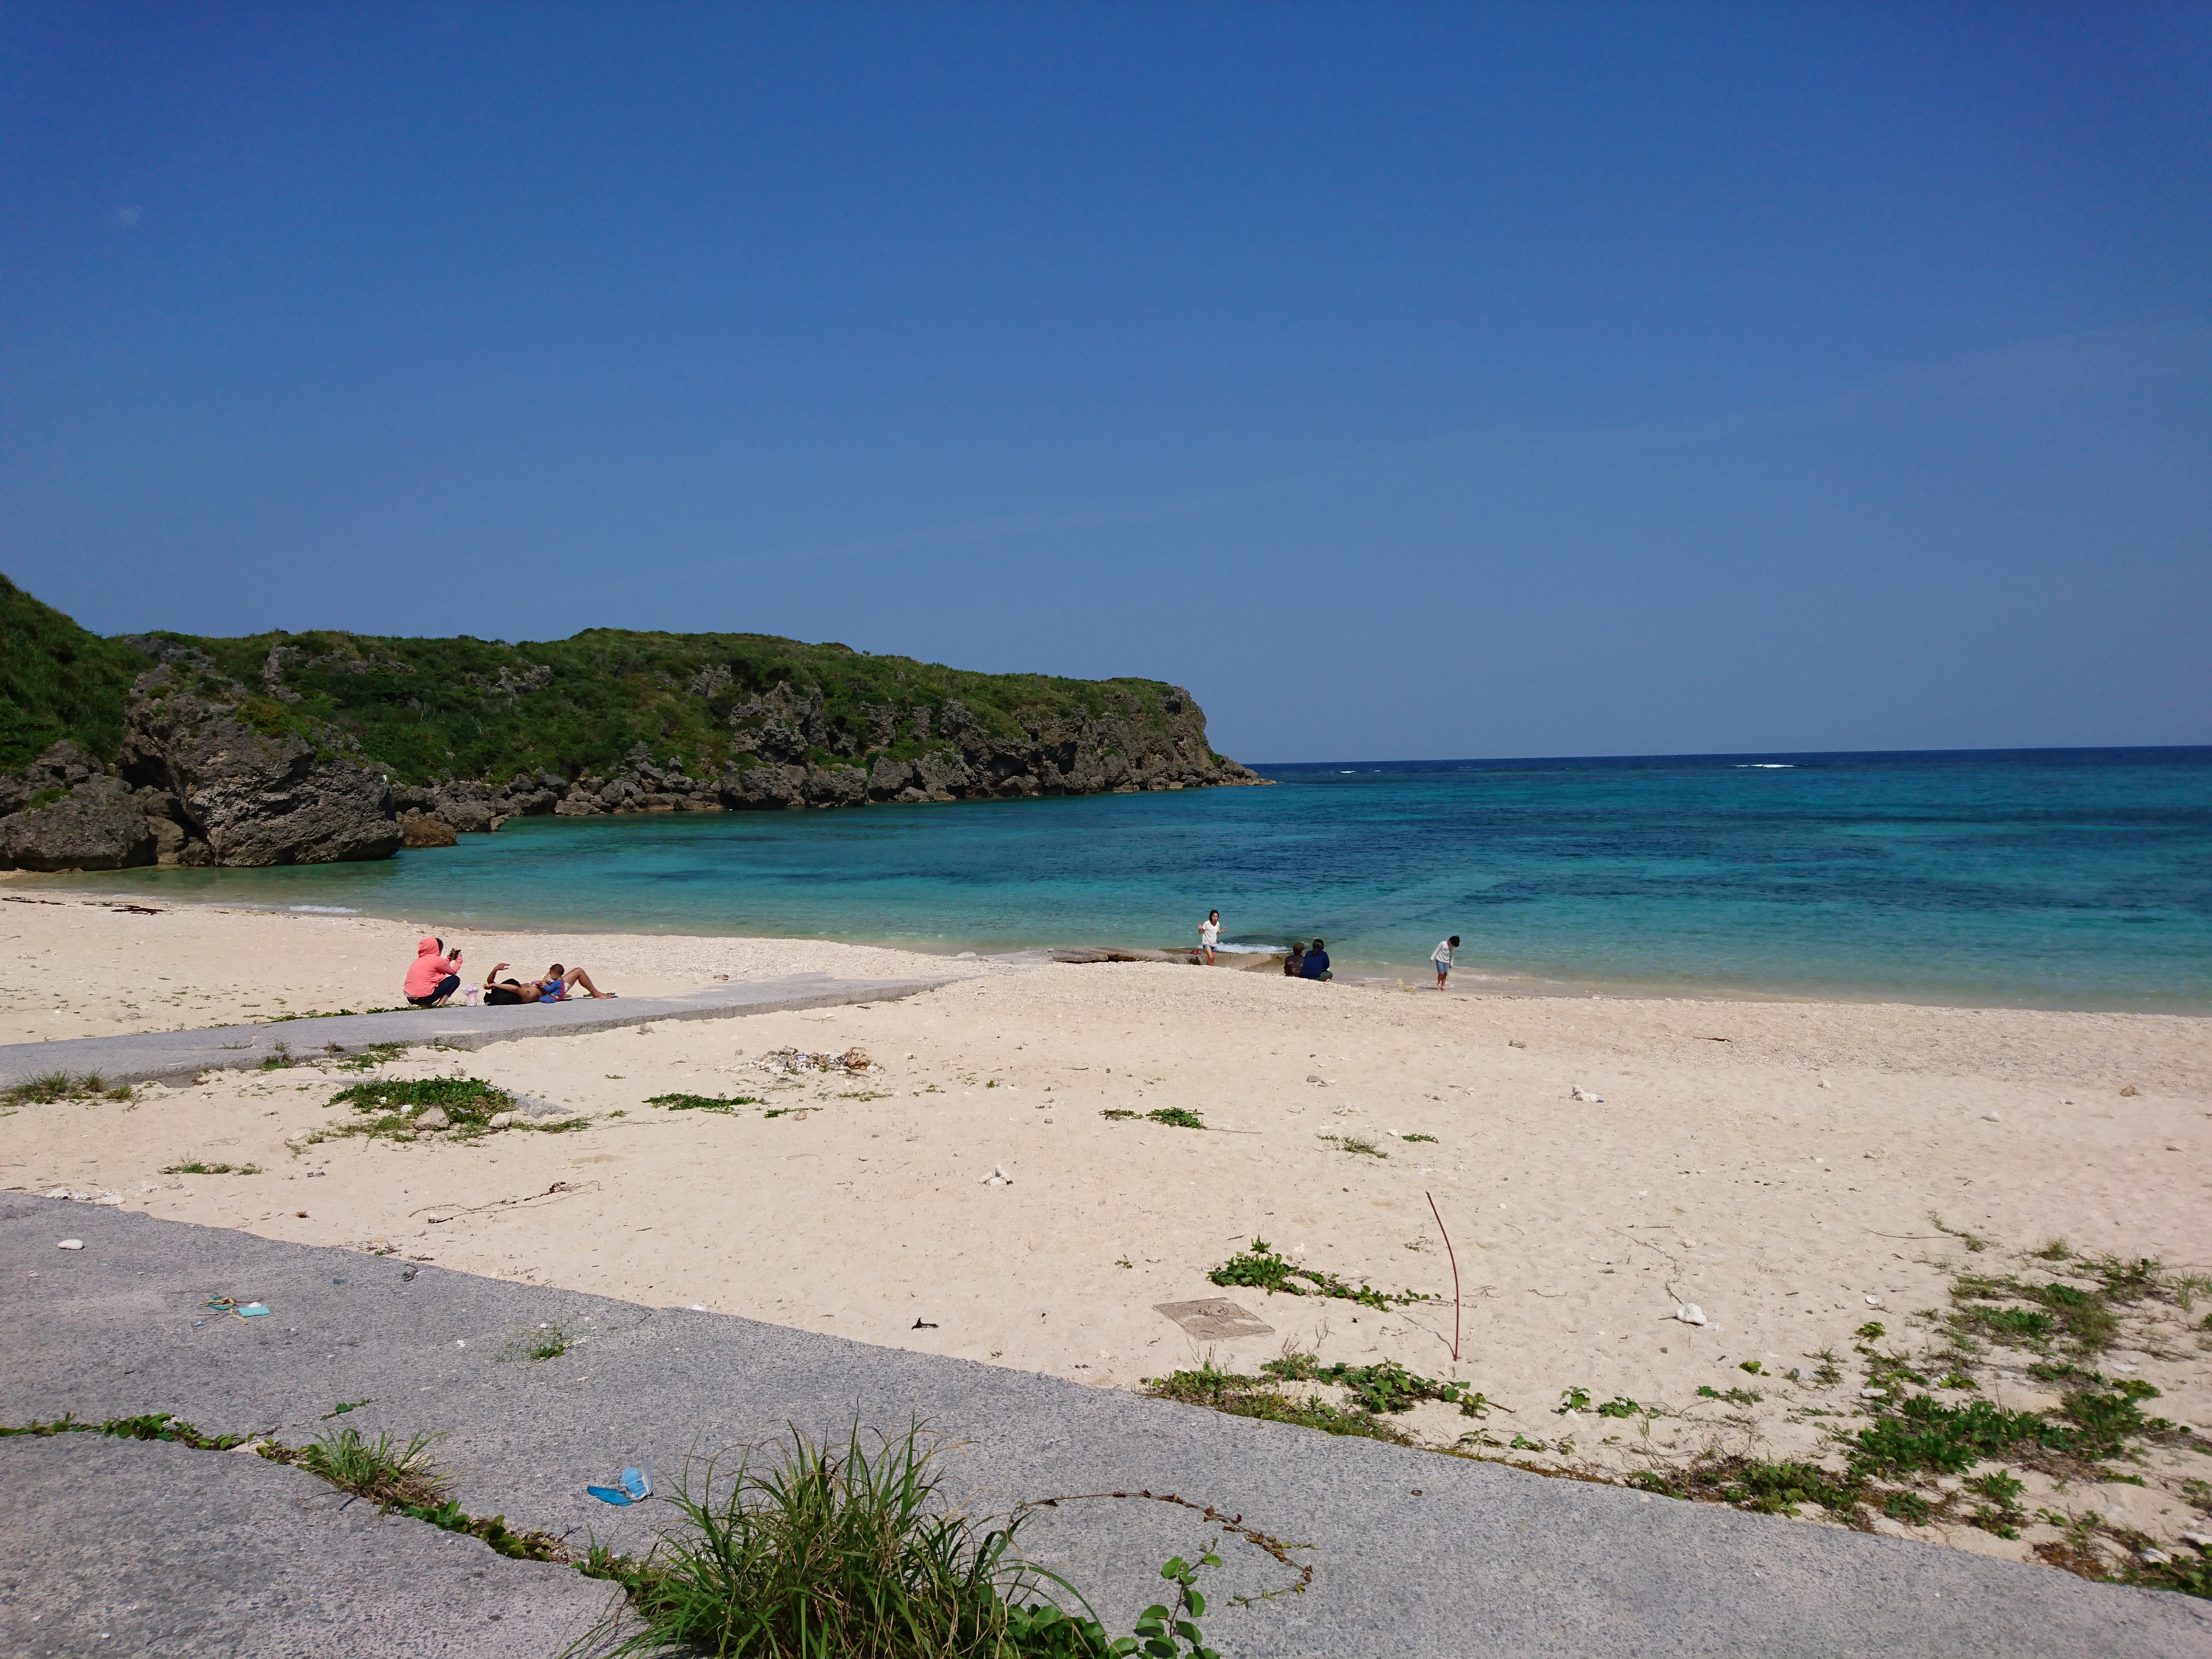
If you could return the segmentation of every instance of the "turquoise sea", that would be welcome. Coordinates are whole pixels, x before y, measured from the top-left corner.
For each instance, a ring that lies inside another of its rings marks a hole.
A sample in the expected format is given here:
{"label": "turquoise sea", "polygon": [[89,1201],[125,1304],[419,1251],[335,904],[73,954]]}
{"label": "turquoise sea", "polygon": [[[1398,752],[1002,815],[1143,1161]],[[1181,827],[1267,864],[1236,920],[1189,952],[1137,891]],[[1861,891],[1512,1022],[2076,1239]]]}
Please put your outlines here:
{"label": "turquoise sea", "polygon": [[1759,992],[1984,1004],[2212,1013],[2212,748],[1299,764],[1260,768],[1276,787],[848,811],[533,819],[386,863],[258,871],[144,871],[65,879],[98,890],[410,916],[437,926],[502,923],[616,930],[799,935],[902,944],[947,951],[1085,944],[1184,945],[1209,908],[1223,911],[1227,940],[1255,946],[1325,935],[1340,974],[1419,978],[1437,939],[1461,933],[1463,980],[1671,991]]}

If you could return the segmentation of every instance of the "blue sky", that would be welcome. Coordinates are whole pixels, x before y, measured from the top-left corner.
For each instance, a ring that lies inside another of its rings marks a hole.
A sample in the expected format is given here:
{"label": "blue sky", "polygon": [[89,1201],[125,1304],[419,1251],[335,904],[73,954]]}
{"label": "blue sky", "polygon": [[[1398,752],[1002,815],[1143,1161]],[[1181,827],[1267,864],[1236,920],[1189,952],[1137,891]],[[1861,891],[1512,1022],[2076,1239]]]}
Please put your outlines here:
{"label": "blue sky", "polygon": [[15,0],[0,31],[0,569],[100,630],[288,628],[542,639],[596,625],[767,630],[981,668],[1164,677],[1197,693],[1223,750],[1251,759],[2212,742],[2212,8],[2019,6],[45,5]]}

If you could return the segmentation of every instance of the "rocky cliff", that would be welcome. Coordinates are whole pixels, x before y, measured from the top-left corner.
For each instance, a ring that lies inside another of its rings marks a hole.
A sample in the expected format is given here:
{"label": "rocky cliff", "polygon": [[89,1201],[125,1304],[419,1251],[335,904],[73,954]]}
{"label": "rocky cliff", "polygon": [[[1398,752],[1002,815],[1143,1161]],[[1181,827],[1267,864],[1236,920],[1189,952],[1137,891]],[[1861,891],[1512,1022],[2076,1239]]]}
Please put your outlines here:
{"label": "rocky cliff", "polygon": [[128,702],[120,766],[123,776],[152,793],[149,805],[186,833],[173,854],[177,862],[249,867],[389,857],[402,843],[390,785],[349,735],[322,722],[307,720],[222,677],[202,653],[190,647],[169,647],[134,684]]}
{"label": "rocky cliff", "polygon": [[[0,743],[14,736],[14,769],[0,775],[0,867],[106,869],[152,862],[258,866],[386,857],[399,847],[441,847],[518,816],[825,807],[1180,788],[1263,781],[1209,747],[1204,714],[1186,690],[1158,682],[981,674],[762,635],[640,634],[599,629],[551,644],[376,638],[331,633],[210,639],[163,634],[101,641],[0,580],[0,635],[34,641],[0,683]],[[62,736],[26,760],[27,740]]]}

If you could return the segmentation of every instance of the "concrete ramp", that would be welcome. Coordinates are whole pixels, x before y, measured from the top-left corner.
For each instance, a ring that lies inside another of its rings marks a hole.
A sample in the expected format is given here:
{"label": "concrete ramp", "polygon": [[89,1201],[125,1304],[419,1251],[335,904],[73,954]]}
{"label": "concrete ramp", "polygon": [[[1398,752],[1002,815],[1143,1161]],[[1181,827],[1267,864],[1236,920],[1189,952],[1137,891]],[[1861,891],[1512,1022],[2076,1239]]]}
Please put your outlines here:
{"label": "concrete ramp", "polygon": [[106,1085],[153,1081],[185,1083],[206,1070],[255,1068],[283,1052],[297,1056],[356,1052],[379,1044],[436,1044],[471,1050],[502,1042],[583,1034],[668,1020],[712,1019],[900,999],[955,982],[956,976],[872,981],[809,974],[765,981],[719,985],[674,997],[623,997],[501,1007],[453,1007],[334,1016],[173,1032],[131,1034],[0,1046],[0,1089],[57,1073],[97,1077]]}
{"label": "concrete ramp", "polygon": [[[890,1328],[854,1340],[685,1309],[659,1309],[70,1202],[0,1195],[0,1424],[174,1412],[210,1433],[270,1431],[295,1446],[339,1420],[371,1434],[433,1432],[464,1510],[635,1552],[674,1516],[665,1502],[610,1509],[584,1491],[651,1458],[658,1491],[701,1479],[701,1459],[784,1437],[930,1425],[957,1497],[984,1514],[1048,1498],[1020,1535],[1030,1556],[1075,1584],[1117,1632],[1162,1591],[1158,1564],[1214,1545],[1224,1565],[1206,1577],[1206,1635],[1227,1659],[1687,1659],[1691,1656],[1901,1659],[2197,1659],[2212,1651],[2212,1604],[2185,1596],[2089,1583],[2059,1571],[1245,1419],[895,1346]],[[603,1589],[409,1521],[379,1525],[299,1474],[245,1455],[70,1437],[0,1439],[0,1651],[47,1654],[169,1653],[504,1655],[583,1626]],[[537,1364],[517,1356],[510,1339],[555,1322],[580,1341]],[[248,1322],[206,1309],[212,1295],[264,1302],[271,1313]],[[359,1607],[388,1595],[397,1618]]]}

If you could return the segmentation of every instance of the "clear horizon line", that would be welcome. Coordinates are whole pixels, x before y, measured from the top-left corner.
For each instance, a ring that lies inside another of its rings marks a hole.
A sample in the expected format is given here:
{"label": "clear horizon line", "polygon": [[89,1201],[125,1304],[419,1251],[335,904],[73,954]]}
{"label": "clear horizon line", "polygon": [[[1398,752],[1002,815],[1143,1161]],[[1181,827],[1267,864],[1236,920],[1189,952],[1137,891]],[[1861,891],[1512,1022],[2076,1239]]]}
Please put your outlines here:
{"label": "clear horizon line", "polygon": [[2212,744],[2130,744],[1869,749],[1834,750],[1736,750],[1688,751],[1668,750],[1597,755],[1536,754],[1484,757],[1445,757],[1389,760],[1338,758],[1307,761],[1249,761],[1239,763],[1256,770],[1269,767],[1319,767],[1335,766],[1412,767],[1476,764],[1508,764],[1549,762],[1857,759],[1902,756],[2005,756],[2172,752],[2203,752],[2212,756]]}

